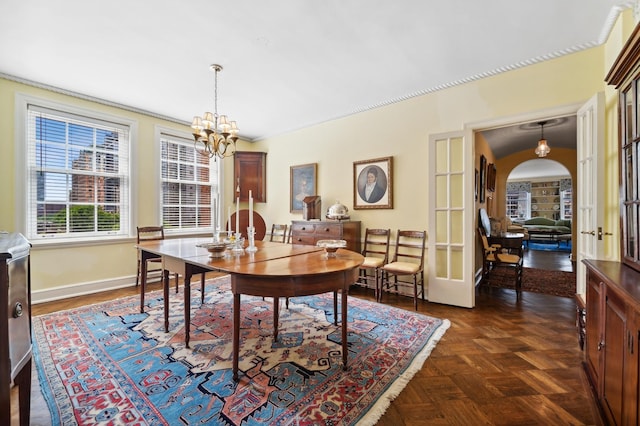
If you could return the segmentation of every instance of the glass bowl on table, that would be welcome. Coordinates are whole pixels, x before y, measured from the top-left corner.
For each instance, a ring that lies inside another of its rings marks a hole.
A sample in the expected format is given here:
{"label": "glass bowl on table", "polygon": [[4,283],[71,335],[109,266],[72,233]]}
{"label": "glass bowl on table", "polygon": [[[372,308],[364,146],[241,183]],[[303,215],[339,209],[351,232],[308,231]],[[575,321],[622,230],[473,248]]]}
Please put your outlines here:
{"label": "glass bowl on table", "polygon": [[339,248],[344,248],[348,245],[346,240],[318,240],[316,244],[319,248],[320,247],[324,248],[327,258],[332,258],[336,257],[336,253]]}
{"label": "glass bowl on table", "polygon": [[209,258],[220,258],[225,256],[225,252],[227,248],[227,244],[223,241],[215,241],[213,242],[197,244],[197,247],[205,248],[209,253]]}

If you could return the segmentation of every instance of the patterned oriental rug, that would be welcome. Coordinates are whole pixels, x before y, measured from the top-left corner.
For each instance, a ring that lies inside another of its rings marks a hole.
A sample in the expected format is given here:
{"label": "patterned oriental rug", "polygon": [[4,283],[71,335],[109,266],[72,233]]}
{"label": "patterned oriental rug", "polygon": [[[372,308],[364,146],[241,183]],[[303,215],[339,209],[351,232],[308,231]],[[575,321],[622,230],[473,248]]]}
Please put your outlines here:
{"label": "patterned oriental rug", "polygon": [[374,424],[422,365],[450,325],[449,321],[349,297],[349,371],[342,370],[340,325],[333,325],[333,294],[290,299],[289,309],[280,308],[279,341],[273,341],[272,299],[242,296],[240,366],[240,381],[232,381],[232,300],[229,276],[207,282],[205,305],[200,306],[198,289],[192,292],[191,349],[185,348],[182,296],[172,295],[170,302],[170,333],[164,333],[162,295],[159,291],[149,293],[145,314],[139,313],[139,296],[131,297],[33,318],[35,363],[41,388],[54,424],[155,425],[247,425]]}
{"label": "patterned oriental rug", "polygon": [[[526,291],[571,298],[575,296],[576,290],[576,272],[554,271],[523,267],[522,286],[522,290]],[[515,289],[514,270],[505,268],[497,268],[491,272],[488,278],[483,285],[487,285],[491,287],[500,287],[504,288]]]}

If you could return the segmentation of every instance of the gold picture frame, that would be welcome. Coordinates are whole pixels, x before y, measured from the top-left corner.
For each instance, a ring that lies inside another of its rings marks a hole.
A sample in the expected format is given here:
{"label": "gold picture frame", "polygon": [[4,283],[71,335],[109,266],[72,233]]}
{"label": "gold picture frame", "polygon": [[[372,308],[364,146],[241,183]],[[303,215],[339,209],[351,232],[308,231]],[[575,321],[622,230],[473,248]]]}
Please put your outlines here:
{"label": "gold picture frame", "polygon": [[[392,157],[375,158],[377,159],[357,161],[353,163],[354,195],[354,209],[393,209],[393,204]],[[367,189],[367,183],[369,183],[369,187]]]}

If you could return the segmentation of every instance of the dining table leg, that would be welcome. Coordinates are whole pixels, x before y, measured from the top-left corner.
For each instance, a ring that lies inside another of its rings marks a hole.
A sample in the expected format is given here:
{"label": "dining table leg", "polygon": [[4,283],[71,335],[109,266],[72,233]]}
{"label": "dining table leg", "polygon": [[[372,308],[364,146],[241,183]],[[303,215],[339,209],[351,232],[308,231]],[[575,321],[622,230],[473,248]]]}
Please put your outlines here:
{"label": "dining table leg", "polygon": [[185,339],[185,346],[189,349],[190,331],[190,311],[191,293],[190,284],[192,273],[188,272],[188,268],[185,268],[187,272],[185,272],[183,293],[184,299],[184,317]]}
{"label": "dining table leg", "polygon": [[274,341],[277,341],[278,337],[278,333],[279,313],[279,297],[274,297],[273,300],[274,305],[273,308],[273,313]]}
{"label": "dining table leg", "polygon": [[[342,319],[341,317],[342,325],[342,348],[343,370],[347,370],[348,353],[347,334],[347,301],[348,285],[344,285],[342,289],[341,295],[342,309]],[[335,295],[337,292],[334,292]]]}
{"label": "dining table leg", "polygon": [[239,352],[240,319],[240,293],[234,293],[233,296],[233,347],[232,376],[234,381],[238,381]]}
{"label": "dining table leg", "polygon": [[169,332],[169,286],[170,274],[168,270],[163,270],[162,273],[163,295],[164,309],[164,320],[165,332]]}
{"label": "dining table leg", "polygon": [[147,254],[144,250],[138,249],[140,251],[139,256],[141,260],[140,271],[141,276],[140,281],[140,313],[144,313],[145,293],[145,287],[147,276],[147,263],[146,258]]}

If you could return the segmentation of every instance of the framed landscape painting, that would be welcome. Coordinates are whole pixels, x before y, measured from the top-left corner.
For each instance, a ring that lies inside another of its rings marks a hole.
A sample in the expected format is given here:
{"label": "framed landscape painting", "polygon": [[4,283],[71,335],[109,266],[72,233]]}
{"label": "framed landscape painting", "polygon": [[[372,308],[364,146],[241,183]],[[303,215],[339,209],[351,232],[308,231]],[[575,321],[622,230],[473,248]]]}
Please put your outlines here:
{"label": "framed landscape painting", "polygon": [[392,161],[393,157],[385,157],[370,160],[366,160],[354,162],[353,176],[354,180],[354,209],[393,209]]}
{"label": "framed landscape painting", "polygon": [[296,212],[301,213],[304,206],[303,200],[306,196],[317,195],[317,163],[290,166],[290,212]]}

